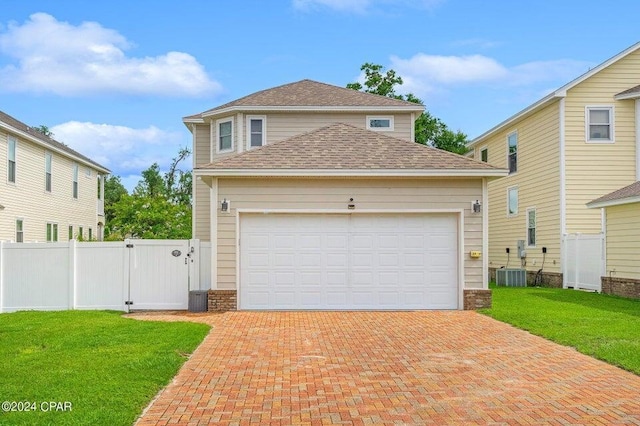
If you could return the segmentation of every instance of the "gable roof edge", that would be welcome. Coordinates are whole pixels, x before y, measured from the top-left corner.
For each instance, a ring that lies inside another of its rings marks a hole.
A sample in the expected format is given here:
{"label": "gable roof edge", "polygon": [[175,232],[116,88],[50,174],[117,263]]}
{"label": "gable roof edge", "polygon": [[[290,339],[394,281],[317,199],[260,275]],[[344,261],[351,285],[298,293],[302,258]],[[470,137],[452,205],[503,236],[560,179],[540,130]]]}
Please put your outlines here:
{"label": "gable roof edge", "polygon": [[573,80],[517,113],[470,141],[467,145],[470,148],[510,124],[526,115],[535,111],[539,108],[555,99],[566,97],[567,91],[616,62],[639,49],[640,49],[640,42],[638,42],[584,73]]}
{"label": "gable roof edge", "polygon": [[106,174],[111,174],[110,170],[96,162],[86,157],[86,159],[77,155],[69,148],[71,152],[57,147],[40,138],[36,137],[0,120],[0,128],[4,128],[9,132],[16,134],[25,139],[38,145],[76,161]]}

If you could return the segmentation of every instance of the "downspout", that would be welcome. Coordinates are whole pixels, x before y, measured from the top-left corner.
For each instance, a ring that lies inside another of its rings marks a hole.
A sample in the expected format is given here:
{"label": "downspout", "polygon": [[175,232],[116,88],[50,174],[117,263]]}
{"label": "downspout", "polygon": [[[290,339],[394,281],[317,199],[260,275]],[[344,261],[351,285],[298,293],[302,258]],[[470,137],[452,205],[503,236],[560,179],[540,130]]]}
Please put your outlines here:
{"label": "downspout", "polygon": [[565,144],[566,146],[565,133],[565,99],[563,96],[559,102],[559,156],[560,178],[559,205],[560,203],[560,256],[561,262],[560,267],[560,271],[563,275],[563,288],[567,288],[567,279],[565,272],[567,269],[565,264],[566,260],[565,252],[566,248],[566,165],[565,163],[566,159]]}
{"label": "downspout", "polygon": [[636,147],[636,165],[635,163],[636,171],[636,181],[640,181],[640,99],[635,99],[635,116],[636,120],[635,125]]}

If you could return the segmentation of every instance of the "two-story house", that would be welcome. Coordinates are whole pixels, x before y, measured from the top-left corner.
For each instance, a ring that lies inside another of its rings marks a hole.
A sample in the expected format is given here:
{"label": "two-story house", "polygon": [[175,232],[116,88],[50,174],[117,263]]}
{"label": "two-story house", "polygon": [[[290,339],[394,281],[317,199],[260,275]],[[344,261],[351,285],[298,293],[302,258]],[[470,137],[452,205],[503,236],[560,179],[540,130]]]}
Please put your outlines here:
{"label": "two-story house", "polygon": [[0,193],[0,240],[19,242],[52,242],[79,239],[101,240],[103,235],[104,217],[104,177],[109,170],[65,145],[47,136],[6,114],[0,111],[0,175],[3,181]]}
{"label": "two-story house", "polygon": [[499,268],[527,268],[530,283],[538,270],[544,283],[600,291],[600,277],[609,274],[604,260],[606,249],[602,234],[603,214],[597,209],[588,209],[586,203],[640,179],[640,93],[637,89],[640,79],[640,42],[611,58],[502,122],[470,142],[474,159],[510,169],[508,177],[489,183],[489,266],[492,274]]}
{"label": "two-story house", "polygon": [[194,237],[212,243],[210,309],[458,309],[485,306],[491,302],[486,271],[486,219],[487,181],[508,172],[485,163],[414,143],[414,120],[424,111],[424,106],[308,80],[304,80],[258,92],[182,120],[193,134],[194,158]]}

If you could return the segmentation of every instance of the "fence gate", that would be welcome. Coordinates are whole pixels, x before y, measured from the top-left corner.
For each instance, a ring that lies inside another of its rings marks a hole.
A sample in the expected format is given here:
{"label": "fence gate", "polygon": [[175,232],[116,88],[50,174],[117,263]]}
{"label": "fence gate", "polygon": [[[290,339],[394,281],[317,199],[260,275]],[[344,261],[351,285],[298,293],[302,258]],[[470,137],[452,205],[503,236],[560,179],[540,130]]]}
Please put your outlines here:
{"label": "fence gate", "polygon": [[564,249],[564,271],[563,275],[564,279],[563,288],[571,287],[575,289],[585,289],[601,292],[601,277],[604,273],[603,269],[604,261],[604,239],[602,234],[570,234],[563,237]]}
{"label": "fence gate", "polygon": [[127,240],[127,245],[129,269],[129,294],[127,303],[129,310],[184,310],[188,308],[189,283],[189,271],[192,260],[190,242],[186,240]]}

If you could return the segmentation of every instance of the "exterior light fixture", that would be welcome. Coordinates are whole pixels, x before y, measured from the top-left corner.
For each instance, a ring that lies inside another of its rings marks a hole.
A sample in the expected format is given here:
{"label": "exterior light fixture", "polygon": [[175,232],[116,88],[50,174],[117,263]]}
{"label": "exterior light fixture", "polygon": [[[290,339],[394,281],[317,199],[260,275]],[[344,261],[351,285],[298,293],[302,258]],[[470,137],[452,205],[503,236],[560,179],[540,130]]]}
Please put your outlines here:
{"label": "exterior light fixture", "polygon": [[472,209],[473,213],[480,213],[482,209],[481,209],[482,207],[479,201],[480,200],[474,200],[476,201],[472,203]]}
{"label": "exterior light fixture", "polygon": [[229,210],[229,202],[225,197],[221,203],[221,211],[224,212],[228,212]]}

